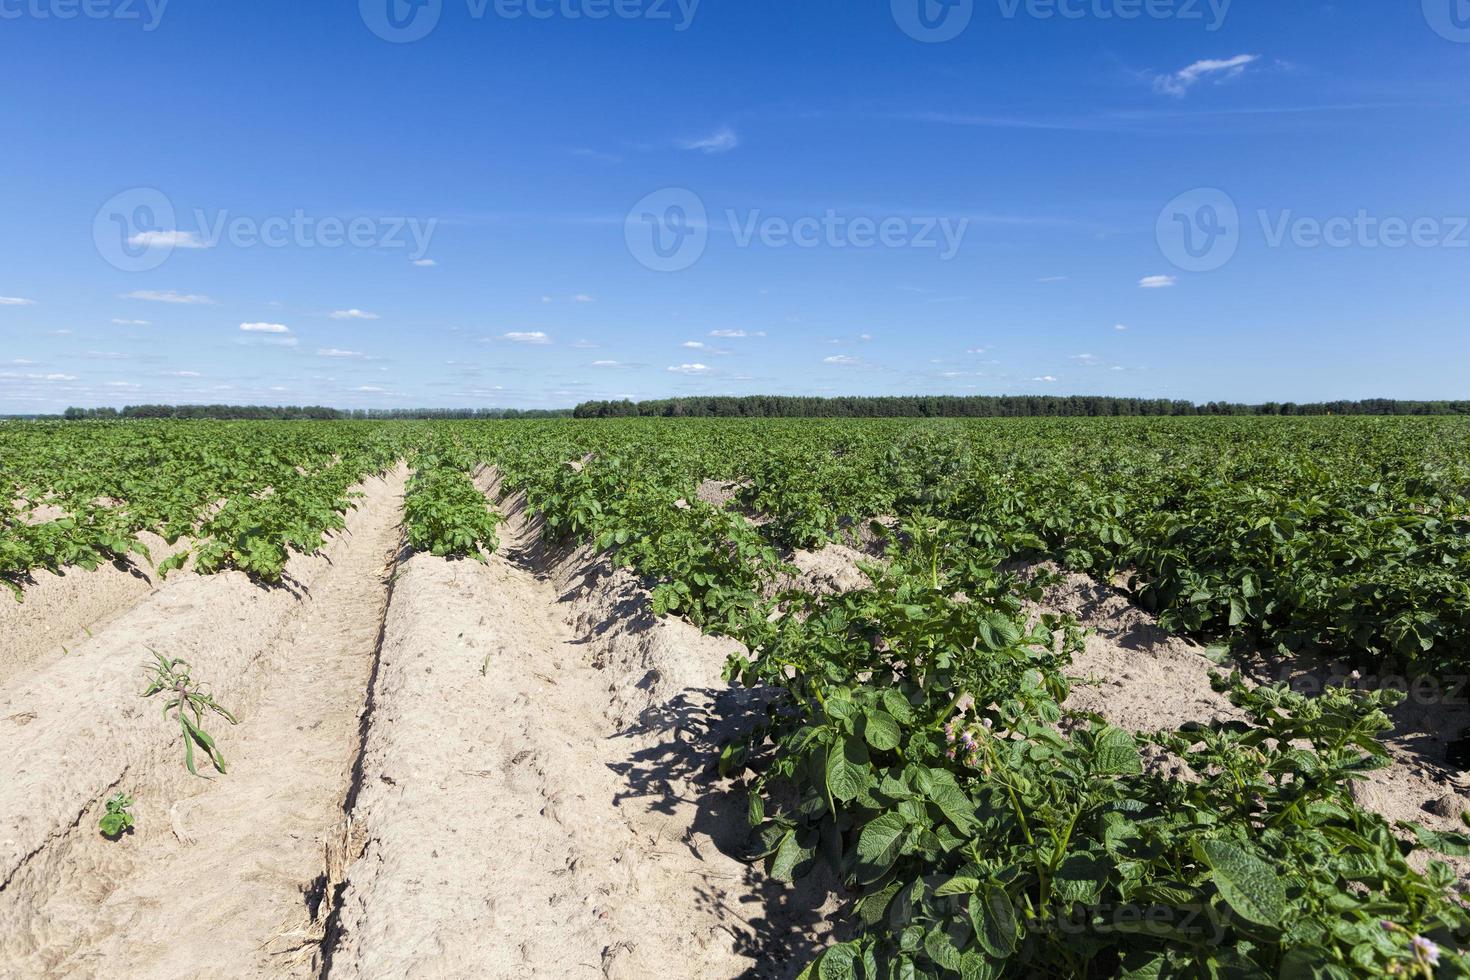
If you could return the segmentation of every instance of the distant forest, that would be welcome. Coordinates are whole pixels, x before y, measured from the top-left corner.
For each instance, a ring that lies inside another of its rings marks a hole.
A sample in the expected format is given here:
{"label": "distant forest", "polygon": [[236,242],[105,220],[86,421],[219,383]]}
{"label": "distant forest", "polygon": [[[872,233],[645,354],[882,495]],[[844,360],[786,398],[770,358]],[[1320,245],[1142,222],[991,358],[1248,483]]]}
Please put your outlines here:
{"label": "distant forest", "polygon": [[935,417],[958,418],[1025,417],[1235,416],[1382,415],[1470,415],[1470,400],[1444,401],[1403,401],[1380,399],[1302,404],[1270,402],[1258,405],[1218,402],[1199,404],[1187,401],[1083,396],[914,396],[829,398],[768,396],[680,398],[649,401],[592,401],[579,404],[574,411],[575,418],[640,417],[875,417]]}
{"label": "distant forest", "polygon": [[1080,396],[904,396],[880,397],[721,396],[639,401],[589,401],[570,409],[542,410],[492,409],[390,409],[346,410],[315,406],[144,405],[115,408],[68,408],[62,417],[69,420],[112,419],[337,420],[613,418],[618,417],[943,418],[1195,416],[1312,416],[1337,415],[1420,416],[1470,415],[1470,400],[1414,401],[1379,399],[1311,403],[1273,402],[1258,404]]}
{"label": "distant forest", "polygon": [[542,410],[491,409],[438,409],[342,410],[319,406],[288,406],[170,405],[140,405],[121,408],[68,408],[62,417],[69,420],[98,419],[203,419],[226,420],[362,420],[554,418],[572,416],[572,409]]}

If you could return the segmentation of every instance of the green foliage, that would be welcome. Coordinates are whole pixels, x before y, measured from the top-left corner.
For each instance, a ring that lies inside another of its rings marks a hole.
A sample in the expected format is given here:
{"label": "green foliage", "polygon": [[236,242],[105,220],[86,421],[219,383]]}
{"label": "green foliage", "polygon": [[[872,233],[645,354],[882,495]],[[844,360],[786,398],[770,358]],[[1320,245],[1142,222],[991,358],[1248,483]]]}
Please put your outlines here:
{"label": "green foliage", "polygon": [[233,725],[238,723],[234,716],[217,702],[189,673],[189,664],[180,659],[170,659],[150,650],[155,660],[153,664],[145,664],[144,669],[150,673],[149,684],[142,697],[148,698],[161,693],[165,694],[164,715],[174,712],[174,719],[179,723],[185,754],[186,767],[191,774],[198,775],[195,760],[195,745],[204,751],[218,772],[226,773],[225,761],[214,740],[203,728],[205,713],[218,714]]}
{"label": "green foliage", "polygon": [[475,484],[469,472],[477,465],[474,457],[446,443],[437,447],[437,451],[422,451],[415,458],[415,472],[408,485],[405,503],[405,522],[410,547],[444,557],[468,557],[483,561],[482,551],[494,551],[498,546],[496,530],[501,517],[490,509],[485,496]]}
{"label": "green foliage", "polygon": [[117,839],[135,826],[135,819],[129,809],[135,804],[133,798],[119,791],[105,802],[105,814],[99,819],[99,829],[102,834],[112,839]]}

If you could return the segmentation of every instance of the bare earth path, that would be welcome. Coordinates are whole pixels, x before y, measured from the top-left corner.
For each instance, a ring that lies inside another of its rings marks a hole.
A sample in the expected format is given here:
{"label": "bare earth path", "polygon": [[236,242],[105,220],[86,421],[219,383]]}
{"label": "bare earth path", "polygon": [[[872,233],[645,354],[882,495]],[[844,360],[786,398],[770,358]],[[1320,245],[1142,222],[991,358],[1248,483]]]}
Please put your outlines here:
{"label": "bare earth path", "polygon": [[560,587],[562,583],[506,557],[529,533],[522,516],[512,511],[504,547],[485,564],[416,555],[405,563],[390,606],[353,824],[361,855],[349,866],[328,962],[329,977],[729,978],[785,975],[784,958],[761,946],[771,884],[715,846],[735,814],[714,817],[707,807],[722,796],[697,786],[710,749],[698,739],[703,694],[687,682],[716,683],[726,647],[683,623],[629,622],[630,605],[595,587],[585,602]]}
{"label": "bare earth path", "polygon": [[[67,843],[66,873],[28,892],[26,913],[45,939],[30,957],[0,968],[0,975],[128,975],[152,978],[315,976],[309,906],[312,885],[324,870],[324,851],[341,836],[342,809],[359,743],[359,728],[388,590],[388,567],[398,550],[404,473],[393,474],[351,537],[268,648],[246,669],[259,698],[240,712],[240,726],[217,729],[230,774],[178,781],[171,813],[164,819],[160,805],[132,836],[115,844],[103,841],[91,826]],[[167,760],[182,771],[181,758]]]}

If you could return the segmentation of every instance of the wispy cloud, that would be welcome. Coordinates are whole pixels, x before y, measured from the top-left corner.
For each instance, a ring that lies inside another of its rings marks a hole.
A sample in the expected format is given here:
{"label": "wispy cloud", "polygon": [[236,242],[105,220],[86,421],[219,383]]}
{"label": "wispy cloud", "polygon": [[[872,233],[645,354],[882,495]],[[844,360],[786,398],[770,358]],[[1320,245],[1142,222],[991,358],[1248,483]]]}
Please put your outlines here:
{"label": "wispy cloud", "polygon": [[726,153],[740,146],[739,136],[732,128],[725,126],[706,136],[700,138],[680,141],[680,145],[683,149],[702,152],[710,155]]}
{"label": "wispy cloud", "polygon": [[711,369],[706,365],[699,363],[687,363],[668,367],[668,372],[690,375],[695,375],[708,373]]}
{"label": "wispy cloud", "polygon": [[363,358],[367,356],[365,353],[355,351],[332,348],[317,349],[317,356],[333,358]]}
{"label": "wispy cloud", "polygon": [[1034,382],[1047,383],[1054,383],[1058,381],[1056,377],[1049,375],[1044,375],[1029,379]]}
{"label": "wispy cloud", "polygon": [[35,305],[35,301],[27,298],[0,296],[0,306],[13,306],[18,307]]}
{"label": "wispy cloud", "polygon": [[1176,97],[1182,97],[1199,82],[1209,80],[1219,83],[1235,78],[1243,74],[1248,66],[1259,60],[1259,55],[1244,54],[1225,59],[1207,59],[1198,61],[1174,73],[1154,77],[1155,90]]}
{"label": "wispy cloud", "polygon": [[436,260],[428,258],[422,258],[420,259],[412,260],[410,264],[414,266],[423,268],[430,267],[434,267],[438,265]]}
{"label": "wispy cloud", "polygon": [[1118,332],[1126,332],[1129,328],[1127,325],[1119,323],[1121,324],[1115,324],[1113,329]]}
{"label": "wispy cloud", "polygon": [[240,324],[239,329],[244,332],[257,333],[283,334],[290,333],[290,328],[283,324],[263,322],[247,322]]}
{"label": "wispy cloud", "polygon": [[173,290],[162,291],[152,290],[137,290],[122,295],[123,298],[182,305],[213,305],[216,301],[208,296],[200,294],[182,294]]}
{"label": "wispy cloud", "polygon": [[762,338],[767,336],[766,331],[760,331],[748,332],[744,330],[732,329],[719,329],[710,331],[709,336],[716,338],[732,339],[751,338]]}
{"label": "wispy cloud", "polygon": [[856,357],[844,354],[830,356],[823,358],[822,363],[829,365],[842,366],[854,366],[860,364],[860,359]]}
{"label": "wispy cloud", "polygon": [[328,315],[334,320],[376,320],[380,319],[379,315],[354,308],[345,310],[337,310]]}
{"label": "wispy cloud", "polygon": [[126,326],[148,326],[150,321],[135,319],[114,318],[110,321],[115,325]]}
{"label": "wispy cloud", "polygon": [[592,367],[604,368],[617,367],[622,366],[620,361],[613,360],[598,360],[591,363]]}
{"label": "wispy cloud", "polygon": [[550,344],[551,340],[547,334],[541,331],[529,331],[527,332],[509,332],[502,335],[501,339],[512,342],[535,345],[543,345]]}
{"label": "wispy cloud", "polygon": [[586,294],[578,294],[573,297],[573,302],[586,304],[595,302],[595,298],[593,296]]}
{"label": "wispy cloud", "polygon": [[1143,277],[1138,284],[1140,288],[1149,289],[1169,288],[1175,285],[1177,281],[1176,277],[1171,275],[1155,275]]}
{"label": "wispy cloud", "polygon": [[127,242],[134,247],[182,249],[203,249],[211,247],[210,243],[200,239],[195,232],[170,230],[166,231],[145,231],[132,235]]}

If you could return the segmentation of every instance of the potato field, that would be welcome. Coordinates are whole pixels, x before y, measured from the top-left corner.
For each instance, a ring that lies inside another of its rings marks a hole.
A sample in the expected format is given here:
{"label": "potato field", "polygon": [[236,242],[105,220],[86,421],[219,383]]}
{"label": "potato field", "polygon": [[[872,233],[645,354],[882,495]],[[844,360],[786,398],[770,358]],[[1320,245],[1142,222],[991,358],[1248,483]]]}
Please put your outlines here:
{"label": "potato field", "polygon": [[1453,417],[925,420],[624,419],[523,421],[0,423],[0,976],[839,978],[1322,978],[1470,976],[1470,776],[1470,421]]}

